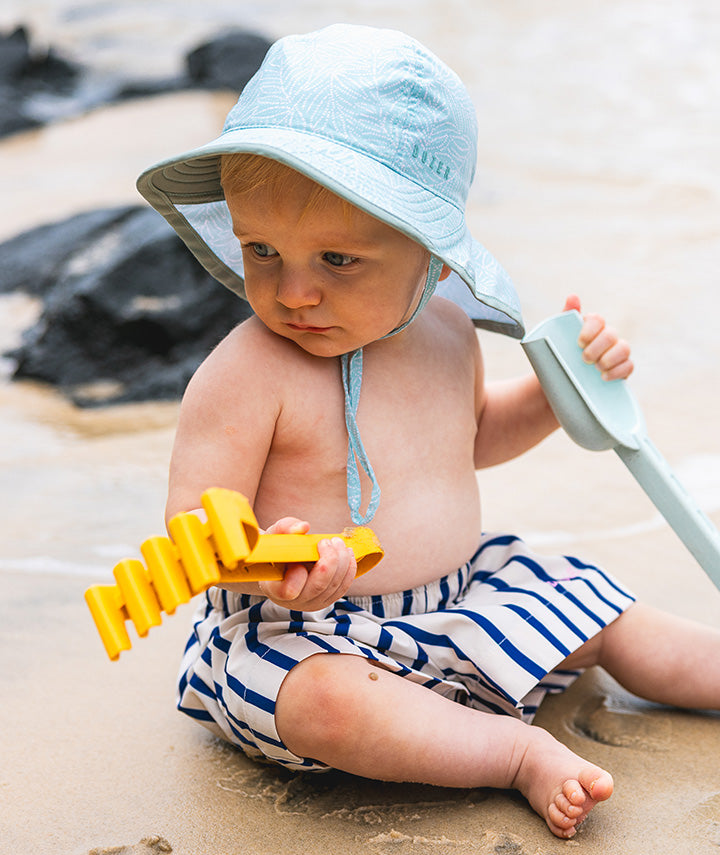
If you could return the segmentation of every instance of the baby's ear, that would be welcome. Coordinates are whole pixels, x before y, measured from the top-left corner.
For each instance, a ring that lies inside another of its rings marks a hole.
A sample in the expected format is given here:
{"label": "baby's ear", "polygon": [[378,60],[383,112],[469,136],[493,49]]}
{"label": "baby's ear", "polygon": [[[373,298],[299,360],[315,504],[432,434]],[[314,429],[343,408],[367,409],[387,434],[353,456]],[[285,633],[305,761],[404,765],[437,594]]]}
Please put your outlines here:
{"label": "baby's ear", "polygon": [[452,272],[451,268],[447,264],[443,264],[441,272],[439,276],[439,281],[445,280]]}

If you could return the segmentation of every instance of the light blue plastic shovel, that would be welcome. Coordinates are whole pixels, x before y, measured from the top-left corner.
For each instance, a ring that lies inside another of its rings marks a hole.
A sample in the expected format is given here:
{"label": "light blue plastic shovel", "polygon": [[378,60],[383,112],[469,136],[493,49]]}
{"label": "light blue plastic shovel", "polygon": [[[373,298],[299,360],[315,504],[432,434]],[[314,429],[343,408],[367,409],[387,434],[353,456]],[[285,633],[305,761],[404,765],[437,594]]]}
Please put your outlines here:
{"label": "light blue plastic shovel", "polygon": [[584,362],[577,342],[583,321],[578,311],[568,311],[550,318],[535,328],[523,339],[522,344],[547,396],[554,413],[569,436],[582,447],[592,450],[614,449],[652,501],[716,586],[720,589],[720,533],[693,500],[647,435],[644,419],[636,400],[624,380],[604,381],[597,367]]}

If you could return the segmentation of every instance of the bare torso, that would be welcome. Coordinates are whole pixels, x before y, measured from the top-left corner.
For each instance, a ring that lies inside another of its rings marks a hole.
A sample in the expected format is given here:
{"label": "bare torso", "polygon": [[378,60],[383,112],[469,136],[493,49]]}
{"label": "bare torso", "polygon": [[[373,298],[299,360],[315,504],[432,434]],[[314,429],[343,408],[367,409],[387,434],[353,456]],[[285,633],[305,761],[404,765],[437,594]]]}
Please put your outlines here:
{"label": "bare torso", "polygon": [[[481,532],[480,507],[473,457],[477,425],[478,344],[471,324],[454,306],[435,299],[412,325],[397,336],[368,345],[364,351],[364,371],[358,418],[359,430],[382,491],[378,512],[370,524],[382,542],[386,555],[380,565],[354,582],[349,594],[382,593],[410,588],[441,577],[464,563],[476,549]],[[200,492],[209,485],[226,486],[248,494],[262,528],[288,515],[309,521],[312,532],[337,532],[351,524],[346,491],[347,436],[339,359],[310,356],[293,343],[279,338],[253,319],[229,335],[198,373],[203,405],[181,418],[171,472],[169,512],[197,507]],[[363,477],[363,511],[370,495],[370,483]]]}

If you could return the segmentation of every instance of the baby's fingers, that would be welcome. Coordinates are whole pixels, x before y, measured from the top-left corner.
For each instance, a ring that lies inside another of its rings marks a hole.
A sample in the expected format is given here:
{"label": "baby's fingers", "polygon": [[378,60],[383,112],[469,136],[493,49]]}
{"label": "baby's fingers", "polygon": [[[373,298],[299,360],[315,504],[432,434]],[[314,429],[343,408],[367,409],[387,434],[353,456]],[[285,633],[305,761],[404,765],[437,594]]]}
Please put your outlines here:
{"label": "baby's fingers", "polygon": [[264,581],[258,584],[262,594],[269,597],[278,604],[287,604],[290,608],[301,594],[306,584],[309,574],[308,568],[301,564],[287,564],[282,580],[275,581]]}
{"label": "baby's fingers", "polygon": [[600,359],[596,363],[602,374],[603,380],[608,380],[625,379],[630,376],[634,368],[634,364],[630,358],[630,347],[624,340],[618,340],[614,345],[604,352]]}
{"label": "baby's fingers", "polygon": [[353,551],[347,547],[341,538],[337,537],[329,539],[323,539],[318,545],[319,559],[310,571],[303,593],[303,599],[319,607],[330,604],[343,596],[347,591],[356,575],[356,563]]}
{"label": "baby's fingers", "polygon": [[275,582],[267,581],[259,583],[260,591],[279,605],[303,611],[320,609],[328,606],[340,599],[347,591],[355,578],[357,567],[353,551],[347,547],[340,537],[322,540],[318,545],[319,559],[311,568],[301,564],[287,564],[283,579]]}
{"label": "baby's fingers", "polygon": [[286,517],[281,519],[269,526],[265,533],[274,534],[306,534],[309,530],[309,523],[292,517]]}
{"label": "baby's fingers", "polygon": [[603,318],[598,315],[587,315],[577,342],[583,349],[583,358],[587,363],[596,365],[605,380],[626,379],[632,372],[634,367],[630,357],[630,347],[627,342],[619,338],[615,330],[607,326]]}
{"label": "baby's fingers", "polygon": [[[602,342],[613,336],[617,338],[611,329],[607,328],[604,318],[597,314],[588,314],[583,317],[583,322],[578,339],[578,343],[583,349],[583,354],[587,362],[595,362],[591,348],[598,351],[598,356],[601,351]],[[600,338],[600,345],[596,344]]]}

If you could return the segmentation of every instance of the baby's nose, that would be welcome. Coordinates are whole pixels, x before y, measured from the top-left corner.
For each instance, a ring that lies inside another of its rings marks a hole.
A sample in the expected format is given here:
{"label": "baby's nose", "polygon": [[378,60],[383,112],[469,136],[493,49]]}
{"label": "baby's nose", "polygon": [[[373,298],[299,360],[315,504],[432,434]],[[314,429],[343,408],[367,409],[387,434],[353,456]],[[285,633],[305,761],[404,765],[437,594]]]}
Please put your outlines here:
{"label": "baby's nose", "polygon": [[277,301],[288,308],[294,309],[309,306],[318,305],[322,298],[322,292],[311,272],[287,269],[282,272],[278,285],[276,296]]}

